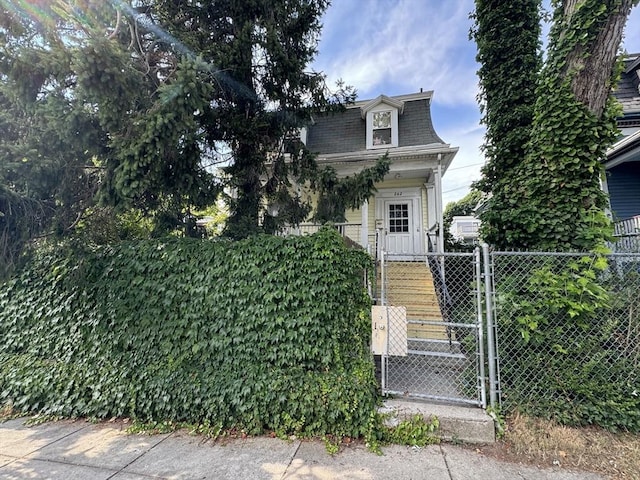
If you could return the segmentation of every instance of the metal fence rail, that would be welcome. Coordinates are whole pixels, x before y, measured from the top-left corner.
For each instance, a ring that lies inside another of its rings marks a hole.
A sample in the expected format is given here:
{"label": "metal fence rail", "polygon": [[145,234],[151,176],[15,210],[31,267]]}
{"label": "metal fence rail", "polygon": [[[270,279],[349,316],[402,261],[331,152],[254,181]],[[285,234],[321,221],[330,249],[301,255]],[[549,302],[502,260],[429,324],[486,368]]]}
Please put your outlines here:
{"label": "metal fence rail", "polygon": [[382,251],[377,276],[375,298],[383,310],[375,322],[380,354],[382,393],[483,406],[501,406],[507,411],[517,408],[535,415],[555,418],[570,423],[593,422],[593,408],[608,415],[616,410],[598,403],[598,397],[620,399],[621,405],[640,396],[640,253],[620,253],[601,256],[579,253],[494,252],[485,245],[471,253],[432,253],[421,255],[389,255]]}

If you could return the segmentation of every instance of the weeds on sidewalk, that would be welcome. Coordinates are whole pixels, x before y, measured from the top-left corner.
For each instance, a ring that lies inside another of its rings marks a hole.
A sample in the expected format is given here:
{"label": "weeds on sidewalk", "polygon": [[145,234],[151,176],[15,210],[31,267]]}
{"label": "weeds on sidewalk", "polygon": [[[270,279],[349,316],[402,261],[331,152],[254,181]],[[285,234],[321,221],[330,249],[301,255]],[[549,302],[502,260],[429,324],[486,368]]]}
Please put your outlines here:
{"label": "weeds on sidewalk", "polygon": [[554,466],[566,468],[573,468],[601,473],[620,480],[640,480],[640,435],[621,432],[615,433],[596,427],[569,427],[547,420],[517,414],[508,418],[503,439],[493,446],[486,446],[481,449],[483,453],[500,458],[504,460],[536,464],[545,467]]}

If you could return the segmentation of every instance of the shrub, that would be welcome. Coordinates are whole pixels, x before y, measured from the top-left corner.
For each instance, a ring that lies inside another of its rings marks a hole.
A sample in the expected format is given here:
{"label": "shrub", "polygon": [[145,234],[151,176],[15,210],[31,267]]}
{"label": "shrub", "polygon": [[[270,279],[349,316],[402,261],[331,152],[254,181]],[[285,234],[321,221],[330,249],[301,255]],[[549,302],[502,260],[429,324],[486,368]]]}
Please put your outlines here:
{"label": "shrub", "polygon": [[347,249],[337,232],[327,228],[313,236],[290,238],[263,236],[238,242],[215,242],[176,238],[134,242],[96,248],[65,248],[41,253],[19,276],[3,285],[0,296],[0,403],[11,403],[16,410],[63,416],[131,417],[145,421],[162,420],[200,423],[204,421],[257,434],[266,429],[299,434],[360,436],[366,432],[377,401],[376,384],[368,347],[370,332],[370,301],[363,287],[362,272],[371,262],[365,253]]}

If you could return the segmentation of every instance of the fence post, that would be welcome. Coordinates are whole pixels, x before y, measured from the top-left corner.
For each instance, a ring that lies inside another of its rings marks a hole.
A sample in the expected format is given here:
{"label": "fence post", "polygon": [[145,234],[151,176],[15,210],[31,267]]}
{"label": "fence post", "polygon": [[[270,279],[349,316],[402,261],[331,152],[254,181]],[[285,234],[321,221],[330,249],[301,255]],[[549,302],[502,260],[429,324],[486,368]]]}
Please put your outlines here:
{"label": "fence post", "polygon": [[380,269],[381,273],[380,280],[380,305],[385,306],[386,304],[385,293],[386,295],[385,288],[385,261],[386,263],[385,255],[385,251],[381,249],[380,256]]}
{"label": "fence post", "polygon": [[485,360],[484,339],[483,328],[482,305],[482,270],[480,248],[477,246],[474,250],[474,263],[475,269],[476,291],[477,326],[478,350],[479,379],[478,384],[480,388],[480,396],[482,408],[486,408],[487,404],[485,380]]}
{"label": "fence post", "polygon": [[[386,390],[387,362],[387,356],[389,348],[389,337],[390,333],[389,328],[389,316],[388,309],[385,313],[386,323],[385,327],[386,329],[386,343],[385,348],[381,355],[381,388],[384,395]],[[380,278],[380,303],[383,307],[386,305],[385,292],[385,253],[384,249],[380,249],[380,269],[381,273]]]}
{"label": "fence post", "polygon": [[494,409],[497,405],[497,392],[496,355],[494,331],[494,321],[492,295],[492,282],[493,278],[492,275],[489,248],[488,244],[483,243],[482,248],[484,267],[485,299],[486,313],[488,362],[489,378],[489,394],[490,406]]}

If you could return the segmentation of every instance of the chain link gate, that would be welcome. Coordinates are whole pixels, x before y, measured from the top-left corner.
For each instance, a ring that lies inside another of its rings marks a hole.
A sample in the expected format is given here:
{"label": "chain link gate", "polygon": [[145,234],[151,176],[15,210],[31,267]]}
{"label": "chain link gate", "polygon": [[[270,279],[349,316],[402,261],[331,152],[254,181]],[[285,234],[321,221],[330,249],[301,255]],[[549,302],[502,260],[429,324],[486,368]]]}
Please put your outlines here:
{"label": "chain link gate", "polygon": [[480,249],[472,253],[430,253],[411,257],[381,253],[378,275],[377,304],[373,309],[372,330],[372,350],[380,359],[380,381],[383,394],[426,399],[486,407],[484,335],[482,317],[483,307],[482,270]]}

